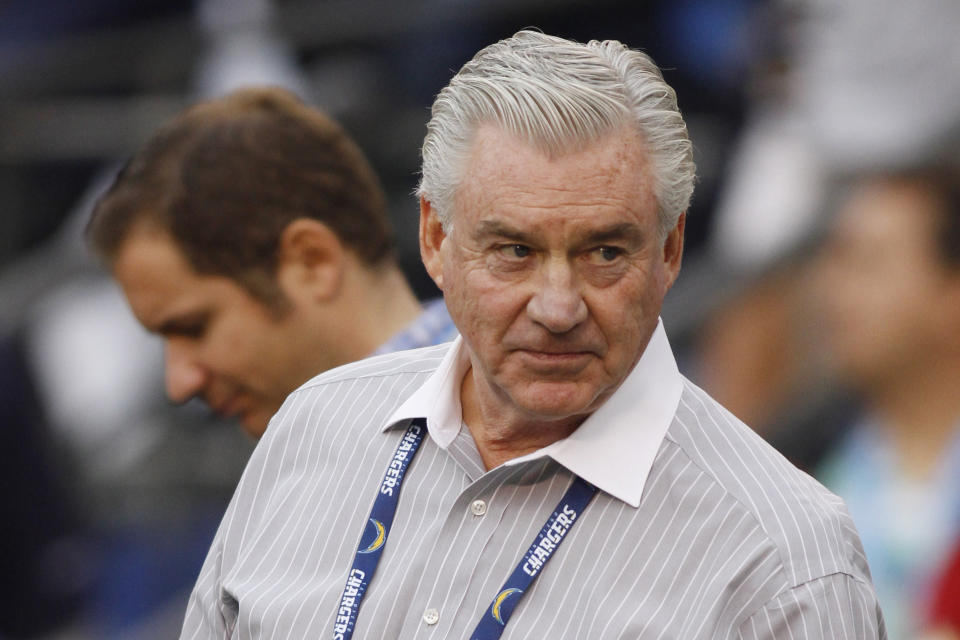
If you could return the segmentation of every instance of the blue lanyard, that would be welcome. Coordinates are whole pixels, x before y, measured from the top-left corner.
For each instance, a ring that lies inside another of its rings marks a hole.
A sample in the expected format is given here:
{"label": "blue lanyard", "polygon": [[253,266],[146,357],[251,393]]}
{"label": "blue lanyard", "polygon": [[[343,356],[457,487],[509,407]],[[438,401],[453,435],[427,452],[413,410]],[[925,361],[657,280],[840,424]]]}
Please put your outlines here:
{"label": "blue lanyard", "polygon": [[579,477],[576,477],[550,517],[513,572],[503,585],[488,609],[484,614],[471,636],[471,640],[495,640],[500,638],[509,619],[523,595],[537,577],[596,493],[597,489]]}
{"label": "blue lanyard", "polygon": [[379,562],[396,512],[400,490],[406,470],[420,446],[426,431],[426,419],[414,419],[397,447],[381,483],[364,534],[361,538],[338,608],[335,620],[333,636],[334,640],[348,640],[352,637],[360,605]]}
{"label": "blue lanyard", "polygon": [[[407,469],[423,440],[426,429],[425,418],[413,421],[398,445],[382,481],[363,536],[360,542],[341,597],[335,620],[333,636],[334,640],[351,640],[361,603],[379,562],[396,512],[401,486]],[[531,546],[492,602],[471,636],[471,640],[494,640],[500,637],[505,626],[524,593],[540,573],[596,493],[596,488],[577,476]]]}

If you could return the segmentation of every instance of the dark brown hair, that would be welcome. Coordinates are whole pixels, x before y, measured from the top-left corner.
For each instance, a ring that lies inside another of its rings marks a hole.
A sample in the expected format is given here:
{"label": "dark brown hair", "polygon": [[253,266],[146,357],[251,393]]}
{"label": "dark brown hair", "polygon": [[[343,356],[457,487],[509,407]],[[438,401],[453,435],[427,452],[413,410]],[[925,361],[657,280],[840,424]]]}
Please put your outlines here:
{"label": "dark brown hair", "polygon": [[393,238],[382,189],[367,159],[337,123],[281,88],[245,89],[192,107],[161,128],[127,164],[108,191],[97,203],[85,233],[94,251],[109,263],[113,261],[132,229],[144,224],[169,233],[198,273],[230,276],[265,303],[283,301],[275,282],[279,241],[284,228],[296,218],[306,217],[322,221],[366,264],[373,267],[392,259]]}

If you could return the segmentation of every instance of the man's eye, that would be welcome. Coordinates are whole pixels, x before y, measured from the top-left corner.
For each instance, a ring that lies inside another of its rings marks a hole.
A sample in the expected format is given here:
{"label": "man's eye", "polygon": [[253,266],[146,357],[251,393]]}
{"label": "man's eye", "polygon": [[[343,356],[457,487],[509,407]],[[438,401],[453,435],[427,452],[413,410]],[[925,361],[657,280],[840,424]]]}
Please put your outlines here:
{"label": "man's eye", "polygon": [[207,330],[207,325],[204,321],[197,323],[186,323],[166,326],[158,332],[165,337],[176,337],[195,340],[202,338]]}
{"label": "man's eye", "polygon": [[607,246],[602,246],[594,250],[595,259],[601,262],[611,262],[617,259],[623,254],[623,250],[617,247]]}
{"label": "man's eye", "polygon": [[205,325],[192,325],[181,328],[180,333],[183,337],[197,339],[203,336],[205,332]]}
{"label": "man's eye", "polygon": [[520,259],[528,257],[531,251],[528,246],[520,244],[503,245],[499,250],[504,257],[515,259]]}

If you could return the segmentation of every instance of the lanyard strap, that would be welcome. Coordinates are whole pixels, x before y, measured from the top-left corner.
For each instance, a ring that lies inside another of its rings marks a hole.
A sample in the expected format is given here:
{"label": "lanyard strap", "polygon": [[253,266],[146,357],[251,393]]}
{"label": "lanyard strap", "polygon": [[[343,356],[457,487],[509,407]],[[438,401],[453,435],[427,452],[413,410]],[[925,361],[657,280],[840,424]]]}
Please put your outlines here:
{"label": "lanyard strap", "polygon": [[596,493],[597,489],[577,476],[548,520],[513,572],[503,585],[488,609],[484,614],[471,636],[471,640],[495,640],[500,638],[509,619],[524,594],[537,577]]}
{"label": "lanyard strap", "polygon": [[[369,518],[369,523],[361,539],[341,597],[335,620],[333,635],[334,640],[351,640],[361,603],[379,562],[396,512],[400,490],[406,471],[424,438],[426,427],[425,420],[417,418],[412,422],[397,447],[382,481]],[[471,636],[471,640],[495,640],[500,637],[506,624],[523,595],[545,566],[597,491],[595,487],[577,476],[518,565],[504,584]]]}
{"label": "lanyard strap", "polygon": [[379,562],[397,509],[400,490],[407,468],[422,443],[426,429],[425,420],[417,418],[412,422],[398,445],[380,485],[368,522],[361,539],[341,597],[335,620],[333,636],[334,640],[348,640],[352,637],[360,605]]}

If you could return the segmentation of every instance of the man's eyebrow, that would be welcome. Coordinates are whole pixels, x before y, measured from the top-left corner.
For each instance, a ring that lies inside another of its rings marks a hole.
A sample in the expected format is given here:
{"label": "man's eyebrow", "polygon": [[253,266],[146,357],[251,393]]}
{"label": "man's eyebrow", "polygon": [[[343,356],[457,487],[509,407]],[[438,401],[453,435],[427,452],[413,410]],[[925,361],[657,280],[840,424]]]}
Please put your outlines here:
{"label": "man's eyebrow", "polygon": [[641,241],[646,237],[646,233],[642,228],[635,224],[630,222],[622,222],[590,232],[585,238],[585,242],[589,244],[606,242],[618,240],[634,240]]}
{"label": "man's eyebrow", "polygon": [[185,315],[171,317],[163,320],[155,327],[148,329],[155,333],[162,335],[174,335],[193,331],[207,320],[209,314],[205,311],[196,311],[183,314]]}
{"label": "man's eyebrow", "polygon": [[503,223],[504,222],[493,220],[482,220],[477,225],[472,236],[476,238],[495,236],[520,242],[527,241],[528,235],[523,232]]}
{"label": "man's eyebrow", "polygon": [[[602,228],[591,231],[583,237],[582,243],[587,245],[615,241],[627,241],[642,243],[648,234],[638,225],[631,222],[618,222]],[[497,220],[484,220],[479,222],[473,234],[475,238],[498,237],[513,241],[526,243],[530,242],[530,236],[526,233]]]}

